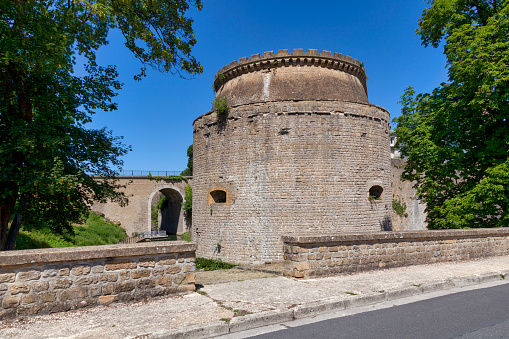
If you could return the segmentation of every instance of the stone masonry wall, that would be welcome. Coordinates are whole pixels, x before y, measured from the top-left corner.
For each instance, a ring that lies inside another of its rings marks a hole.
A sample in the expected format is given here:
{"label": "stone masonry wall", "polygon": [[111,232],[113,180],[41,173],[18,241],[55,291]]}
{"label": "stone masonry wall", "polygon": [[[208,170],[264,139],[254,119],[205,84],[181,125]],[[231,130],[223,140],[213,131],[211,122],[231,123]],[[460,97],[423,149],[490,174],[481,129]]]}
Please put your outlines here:
{"label": "stone masonry wall", "polygon": [[283,236],[284,248],[284,274],[291,277],[306,278],[392,267],[449,261],[454,261],[493,256],[509,255],[509,228],[490,229],[442,230],[407,232],[389,232],[366,234],[351,234],[320,236]]}
{"label": "stone masonry wall", "polygon": [[195,291],[194,277],[196,244],[181,242],[156,242],[130,245],[113,245],[67,248],[13,251],[0,253],[0,319],[51,313],[86,307],[133,300],[147,299],[163,295],[187,293]]}
{"label": "stone masonry wall", "polygon": [[406,160],[403,159],[391,158],[392,180],[392,188],[393,198],[406,205],[406,209],[404,215],[400,216],[393,211],[392,216],[393,231],[408,231],[425,230],[427,229],[426,216],[425,210],[426,206],[424,203],[419,201],[416,197],[416,190],[413,188],[414,182],[404,181],[400,178],[405,166]]}
{"label": "stone masonry wall", "polygon": [[[219,258],[231,262],[255,264],[283,259],[281,235],[296,232],[369,232],[379,231],[390,224],[392,195],[388,133],[389,113],[378,106],[335,101],[293,101],[233,107],[230,111],[227,123],[222,127],[218,126],[215,113],[203,116],[194,123],[193,241],[198,244],[198,256]],[[212,203],[208,193],[217,188],[226,190],[230,199],[225,203]],[[380,200],[369,200],[369,188],[375,185],[381,186],[384,191]]]}

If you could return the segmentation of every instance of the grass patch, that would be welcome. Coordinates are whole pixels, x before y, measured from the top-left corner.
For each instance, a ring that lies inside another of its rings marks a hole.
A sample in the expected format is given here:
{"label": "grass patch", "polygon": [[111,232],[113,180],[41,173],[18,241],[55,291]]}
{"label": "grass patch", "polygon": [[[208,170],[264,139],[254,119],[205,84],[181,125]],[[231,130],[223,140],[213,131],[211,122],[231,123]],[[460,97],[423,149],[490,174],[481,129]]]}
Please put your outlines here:
{"label": "grass patch", "polygon": [[75,241],[76,246],[81,246],[104,245],[118,243],[127,237],[125,230],[113,223],[107,221],[102,217],[95,214],[90,214],[85,226],[75,226]]}
{"label": "grass patch", "polygon": [[181,234],[181,240],[188,241],[186,242],[191,242],[192,240],[191,232],[186,232]]}
{"label": "grass patch", "polygon": [[46,248],[67,247],[71,247],[76,246],[74,243],[67,240],[62,236],[57,234],[52,233],[47,229],[43,229],[39,230],[33,230],[29,231],[25,230],[21,230],[18,236],[15,250],[30,249]]}
{"label": "grass patch", "polygon": [[196,269],[202,269],[206,271],[207,271],[229,269],[239,265],[236,265],[224,262],[219,259],[218,260],[202,258],[197,257],[196,260]]}
{"label": "grass patch", "polygon": [[29,249],[66,247],[114,244],[119,242],[127,237],[124,229],[117,225],[106,220],[102,217],[91,212],[84,226],[73,226],[75,235],[68,234],[62,235],[53,232],[47,227],[24,229],[20,231],[16,245],[16,250]]}
{"label": "grass patch", "polygon": [[345,292],[346,294],[353,295],[358,295],[358,294],[351,292]]}

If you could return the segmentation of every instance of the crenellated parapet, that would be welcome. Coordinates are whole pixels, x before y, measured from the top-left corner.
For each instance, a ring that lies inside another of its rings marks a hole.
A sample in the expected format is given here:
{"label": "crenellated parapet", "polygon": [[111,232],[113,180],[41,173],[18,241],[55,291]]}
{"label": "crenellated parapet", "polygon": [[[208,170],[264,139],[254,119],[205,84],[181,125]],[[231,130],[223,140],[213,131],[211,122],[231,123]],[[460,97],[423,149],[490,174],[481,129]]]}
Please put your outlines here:
{"label": "crenellated parapet", "polygon": [[356,76],[362,84],[367,94],[366,77],[364,67],[360,61],[349,56],[344,56],[341,54],[323,50],[320,54],[317,49],[310,49],[306,52],[301,49],[293,49],[293,52],[289,52],[287,48],[276,52],[270,51],[263,53],[263,56],[256,54],[246,57],[241,58],[237,61],[234,61],[220,69],[216,74],[214,80],[214,88],[217,92],[223,84],[243,74],[269,69],[293,66],[313,66],[326,68],[343,72]]}

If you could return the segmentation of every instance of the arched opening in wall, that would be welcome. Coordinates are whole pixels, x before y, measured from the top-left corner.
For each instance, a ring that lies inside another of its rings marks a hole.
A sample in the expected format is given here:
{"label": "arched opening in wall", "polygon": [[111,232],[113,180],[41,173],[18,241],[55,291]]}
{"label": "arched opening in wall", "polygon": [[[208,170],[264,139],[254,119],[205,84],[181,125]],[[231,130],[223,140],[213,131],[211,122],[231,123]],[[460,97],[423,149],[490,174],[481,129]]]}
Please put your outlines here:
{"label": "arched opening in wall", "polygon": [[155,194],[151,203],[151,220],[152,230],[161,230],[166,231],[167,235],[176,235],[180,224],[182,223],[181,216],[182,204],[183,198],[179,192],[170,188],[164,188]]}
{"label": "arched opening in wall", "polygon": [[373,185],[369,190],[369,200],[382,200],[383,187],[382,189],[382,187],[378,185]]}
{"label": "arched opening in wall", "polygon": [[208,203],[210,204],[214,203],[219,204],[223,204],[227,203],[227,191],[222,189],[215,189],[209,192],[209,194]]}

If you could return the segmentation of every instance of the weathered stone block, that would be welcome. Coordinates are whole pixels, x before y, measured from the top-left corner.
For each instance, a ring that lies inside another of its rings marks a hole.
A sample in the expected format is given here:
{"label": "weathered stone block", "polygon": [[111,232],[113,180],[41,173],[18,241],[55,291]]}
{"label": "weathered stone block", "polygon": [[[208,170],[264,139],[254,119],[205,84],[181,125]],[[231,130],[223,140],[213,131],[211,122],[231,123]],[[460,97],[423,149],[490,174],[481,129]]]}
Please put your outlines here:
{"label": "weathered stone block", "polygon": [[44,304],[29,304],[31,305],[21,306],[17,309],[18,316],[28,316],[35,315],[40,313],[46,309],[46,305]]}
{"label": "weathered stone block", "polygon": [[114,284],[112,283],[108,283],[110,284],[103,285],[102,288],[102,294],[106,295],[111,294],[113,293],[114,289]]}
{"label": "weathered stone block", "polygon": [[156,285],[156,283],[154,279],[152,278],[141,278],[136,281],[136,288],[143,289],[154,288]]}
{"label": "weathered stone block", "polygon": [[113,260],[107,261],[105,267],[107,271],[118,270],[133,269],[137,268],[137,264],[135,261],[127,259],[116,259],[118,260]]}
{"label": "weathered stone block", "polygon": [[72,267],[71,272],[74,276],[78,276],[85,275],[89,274],[91,269],[89,265],[76,265]]}
{"label": "weathered stone block", "polygon": [[100,291],[102,290],[101,286],[95,285],[89,287],[89,296],[91,297],[95,297],[101,295],[102,292]]}
{"label": "weathered stone block", "polygon": [[51,266],[45,266],[43,271],[42,272],[42,277],[45,278],[49,278],[58,276],[59,271],[58,267],[54,265],[49,265]]}
{"label": "weathered stone block", "polygon": [[192,272],[194,270],[194,266],[192,265],[187,264],[183,266],[182,271],[184,273]]}
{"label": "weathered stone block", "polygon": [[76,288],[71,288],[60,292],[59,299],[61,301],[65,301],[72,300],[80,298],[84,298],[88,296],[88,291],[86,287],[80,287]]}
{"label": "weathered stone block", "polygon": [[107,296],[100,296],[98,300],[98,304],[101,305],[108,305],[117,300],[118,296],[116,295],[109,295]]}
{"label": "weathered stone block", "polygon": [[299,262],[296,267],[296,268],[298,271],[302,271],[306,270],[310,268],[310,263],[306,261],[307,262]]}
{"label": "weathered stone block", "polygon": [[131,276],[129,271],[125,270],[127,271],[121,271],[120,274],[120,279],[123,280],[129,280]]}
{"label": "weathered stone block", "polygon": [[141,258],[138,263],[139,267],[155,267],[155,258]]}
{"label": "weathered stone block", "polygon": [[177,293],[188,293],[195,292],[196,288],[195,285],[182,285],[177,287]]}
{"label": "weathered stone block", "polygon": [[65,289],[71,286],[72,284],[72,280],[64,278],[59,278],[61,279],[56,279],[53,283],[53,289]]}
{"label": "weathered stone block", "polygon": [[114,292],[117,293],[124,292],[128,292],[134,290],[135,286],[134,282],[130,281],[120,281],[122,282],[114,283]]}
{"label": "weathered stone block", "polygon": [[100,281],[103,282],[116,282],[118,279],[118,273],[105,273],[100,275]]}
{"label": "weathered stone block", "polygon": [[16,307],[20,305],[20,297],[18,296],[14,296],[16,297],[4,297],[2,300],[2,307],[6,309]]}
{"label": "weathered stone block", "polygon": [[181,272],[181,267],[177,265],[172,266],[165,269],[166,274],[175,274]]}
{"label": "weathered stone block", "polygon": [[16,275],[15,273],[2,273],[4,274],[0,274],[0,283],[11,283],[15,281]]}
{"label": "weathered stone block", "polygon": [[93,266],[91,271],[95,274],[99,273],[103,273],[104,271],[104,266],[99,264]]}
{"label": "weathered stone block", "polygon": [[22,282],[33,280],[38,280],[41,276],[41,272],[37,270],[36,270],[28,269],[30,270],[26,270],[18,272],[17,277],[17,281]]}
{"label": "weathered stone block", "polygon": [[12,296],[13,295],[21,293],[28,293],[30,290],[30,286],[28,283],[25,283],[21,284],[17,284],[10,286],[9,290]]}
{"label": "weathered stone block", "polygon": [[171,287],[172,285],[172,280],[170,276],[160,276],[162,277],[158,277],[156,281],[158,285],[166,287]]}
{"label": "weathered stone block", "polygon": [[21,301],[22,299],[22,304],[31,304],[39,301],[40,299],[40,298],[39,294],[26,294],[28,295],[23,295]]}
{"label": "weathered stone block", "polygon": [[143,270],[135,270],[131,272],[131,275],[133,279],[138,279],[144,277],[149,277],[150,275],[150,270],[145,269]]}
{"label": "weathered stone block", "polygon": [[159,276],[164,275],[164,269],[162,268],[154,268],[156,269],[152,269],[151,274],[154,276]]}
{"label": "weathered stone block", "polygon": [[50,313],[63,312],[67,311],[71,309],[71,304],[66,302],[52,302],[47,304],[47,311]]}
{"label": "weathered stone block", "polygon": [[37,281],[32,283],[31,284],[33,293],[34,292],[38,292],[45,291],[49,289],[49,282],[47,281]]}
{"label": "weathered stone block", "polygon": [[59,276],[69,276],[70,272],[70,270],[67,266],[66,268],[61,268],[59,271]]}
{"label": "weathered stone block", "polygon": [[75,285],[78,286],[83,286],[87,285],[96,284],[98,283],[99,277],[97,276],[84,276],[86,277],[81,277],[77,279],[76,278]]}
{"label": "weathered stone block", "polygon": [[167,257],[160,257],[157,263],[159,265],[173,265],[177,262],[174,256],[169,256],[171,257],[165,256]]}
{"label": "weathered stone block", "polygon": [[56,300],[56,292],[44,292],[42,293],[41,294],[41,301],[44,302],[52,302]]}

